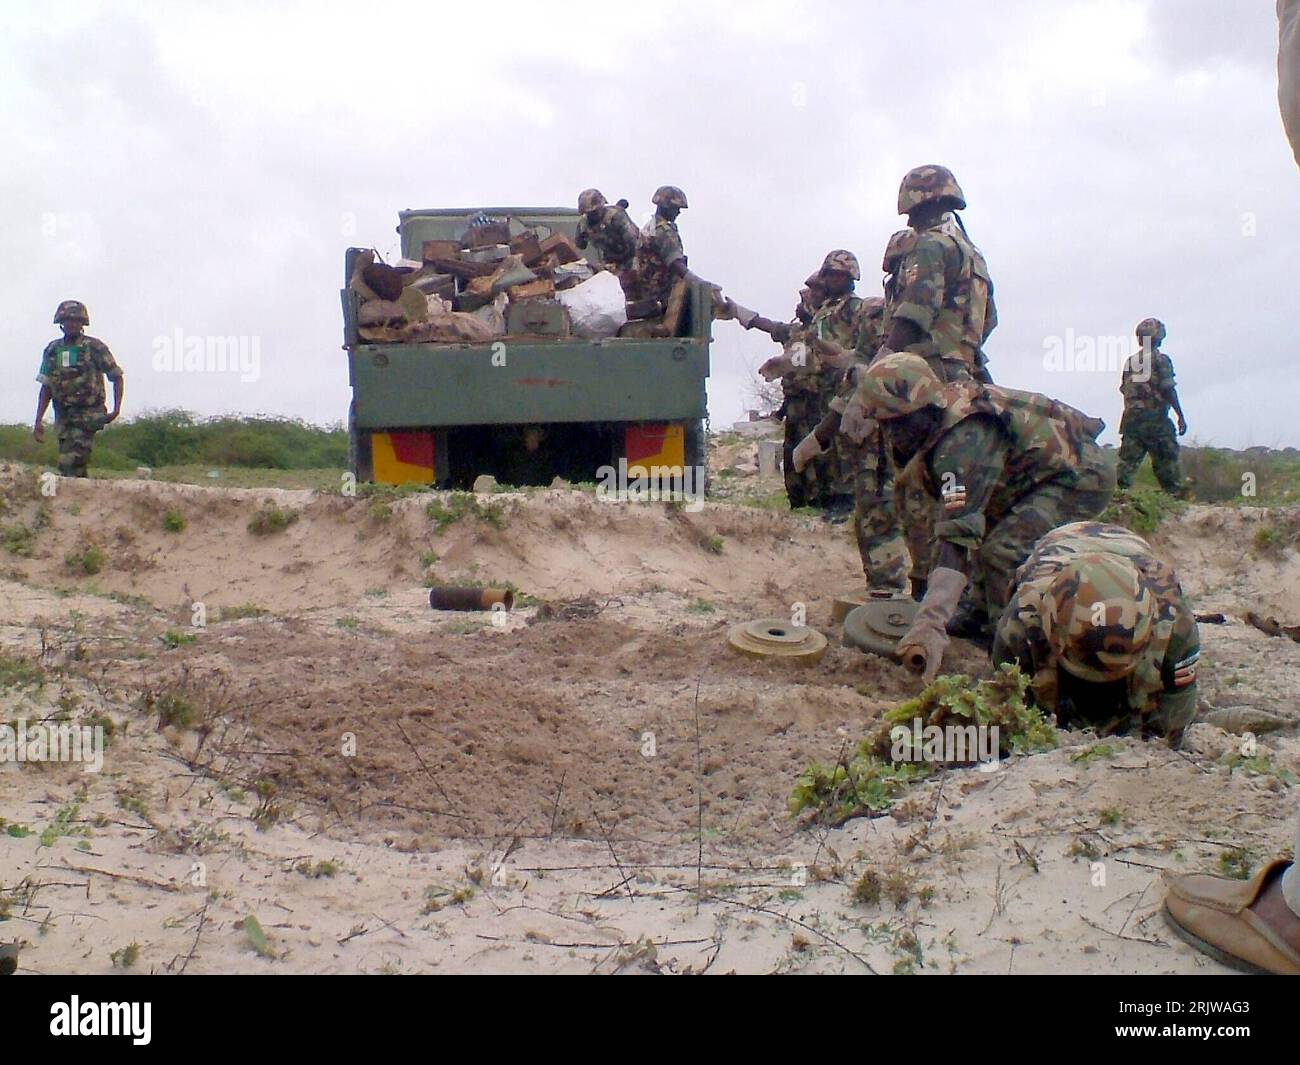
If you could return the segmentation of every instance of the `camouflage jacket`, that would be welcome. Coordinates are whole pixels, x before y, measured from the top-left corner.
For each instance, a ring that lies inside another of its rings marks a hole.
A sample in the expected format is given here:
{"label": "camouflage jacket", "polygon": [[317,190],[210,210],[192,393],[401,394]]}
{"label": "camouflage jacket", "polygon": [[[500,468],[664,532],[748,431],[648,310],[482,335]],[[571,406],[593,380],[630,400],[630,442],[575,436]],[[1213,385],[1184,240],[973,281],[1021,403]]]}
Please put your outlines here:
{"label": "camouflage jacket", "polygon": [[1140,412],[1153,412],[1160,416],[1166,416],[1171,406],[1175,392],[1175,380],[1173,364],[1169,356],[1155,348],[1149,358],[1144,351],[1135,352],[1127,361],[1123,369],[1120,390],[1123,397],[1125,417]]}
{"label": "camouflage jacket", "polygon": [[[812,337],[835,345],[851,353],[856,352],[862,298],[851,293],[827,300],[816,309],[809,330]],[[824,400],[828,401],[840,391],[845,377],[844,370],[827,365],[821,375],[820,390]]]}
{"label": "camouflage jacket", "polygon": [[686,258],[676,223],[656,214],[640,233],[636,257],[636,270],[645,298],[666,299],[672,282],[669,269],[675,262]]}
{"label": "camouflage jacket", "polygon": [[823,393],[821,361],[810,343],[814,325],[803,323],[796,319],[792,324],[790,339],[783,344],[783,354],[795,364],[797,368],[784,374],[781,379],[783,394],[788,398],[803,396],[819,396]]}
{"label": "camouflage jacket", "polygon": [[602,208],[598,221],[594,224],[589,223],[585,214],[579,218],[576,233],[576,247],[584,250],[590,243],[600,252],[601,263],[613,266],[629,265],[634,259],[637,251],[639,231],[624,209],[615,205],[607,205]]}
{"label": "camouflage jacket", "polygon": [[998,323],[992,284],[984,257],[949,215],[928,229],[916,231],[914,240],[892,240],[884,263],[893,280],[887,286],[886,336],[893,318],[908,319],[920,329],[924,338],[907,349],[918,354],[962,361],[972,370],[983,362],[982,346]]}
{"label": "camouflage jacket", "polygon": [[1105,425],[1070,406],[1040,394],[972,382],[958,382],[943,386],[948,400],[940,424],[898,477],[900,483],[919,483],[929,495],[945,503],[943,519],[934,522],[935,537],[971,551],[978,550],[988,529],[995,527],[1016,503],[1037,487],[1050,481],[1083,491],[1102,491],[1112,483],[1103,451],[1094,441]]}
{"label": "camouflage jacket", "polygon": [[44,350],[37,380],[50,389],[57,417],[64,411],[83,411],[102,410],[106,407],[104,375],[113,380],[120,380],[124,375],[107,346],[101,340],[83,334],[72,344],[62,338],[50,342]]}
{"label": "camouflage jacket", "polygon": [[[1128,529],[1099,522],[1081,522],[1059,527],[1040,539],[1016,575],[1015,591],[998,624],[992,654],[994,666],[1010,661],[1029,677],[1037,704],[1049,713],[1057,710],[1061,699],[1058,650],[1073,633],[1051,633],[1057,611],[1051,595],[1053,580],[1067,564],[1078,566],[1085,580],[1096,579],[1093,591],[1101,598],[1120,598],[1109,587],[1106,572],[1096,561],[1107,556],[1118,557],[1135,566],[1143,581],[1142,595],[1152,597],[1145,605],[1155,618],[1148,644],[1121,665],[1113,652],[1108,658],[1118,667],[1132,670],[1115,682],[1098,676],[1093,682],[1122,685],[1121,697],[1108,707],[1099,693],[1078,709],[1088,718],[1109,717],[1113,726],[1128,724],[1134,715],[1166,732],[1181,731],[1193,718],[1197,705],[1196,664],[1199,657],[1199,640],[1195,617],[1185,599],[1172,567],[1154,553],[1147,542]],[[1123,621],[1107,632],[1096,630],[1108,648],[1123,644]]]}

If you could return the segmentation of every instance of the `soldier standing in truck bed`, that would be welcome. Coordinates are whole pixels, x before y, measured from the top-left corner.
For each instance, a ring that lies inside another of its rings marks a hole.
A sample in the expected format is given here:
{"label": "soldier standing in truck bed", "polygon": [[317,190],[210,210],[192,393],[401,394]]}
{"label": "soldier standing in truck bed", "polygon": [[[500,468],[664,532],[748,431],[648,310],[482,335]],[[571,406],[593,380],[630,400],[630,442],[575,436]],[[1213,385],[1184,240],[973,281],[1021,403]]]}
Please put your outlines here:
{"label": "soldier standing in truck bed", "polygon": [[673,186],[662,186],[653,194],[652,201],[656,208],[655,214],[640,233],[636,258],[637,292],[635,298],[639,300],[655,299],[666,305],[674,282],[688,276],[687,259],[676,223],[680,211],[688,206],[686,198],[681,189]]}
{"label": "soldier standing in truck bed", "polygon": [[[44,350],[37,380],[41,383],[33,434],[37,443],[44,440],[43,420],[49,405],[53,403],[58,436],[59,454],[58,466],[61,476],[86,477],[95,433],[119,416],[124,392],[124,375],[107,346],[101,340],[84,334],[84,328],[89,325],[88,311],[81,301],[69,300],[59,304],[53,320],[63,331],[63,339],[51,341]],[[111,412],[106,411],[104,375],[113,382],[113,407]]]}
{"label": "soldier standing in truck bed", "polygon": [[582,213],[577,225],[575,244],[581,250],[593,245],[600,254],[601,266],[618,277],[626,292],[632,282],[640,231],[622,206],[608,204],[600,190],[592,188],[582,191],[578,201],[578,210]]}

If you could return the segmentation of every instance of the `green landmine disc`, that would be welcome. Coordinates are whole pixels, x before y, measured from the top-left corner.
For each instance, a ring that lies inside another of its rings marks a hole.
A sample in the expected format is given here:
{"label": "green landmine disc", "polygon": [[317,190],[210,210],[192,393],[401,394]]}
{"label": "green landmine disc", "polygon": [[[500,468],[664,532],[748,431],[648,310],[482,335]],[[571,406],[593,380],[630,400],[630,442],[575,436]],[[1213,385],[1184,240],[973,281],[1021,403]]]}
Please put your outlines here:
{"label": "green landmine disc", "polygon": [[844,619],[842,639],[844,646],[856,648],[863,651],[893,658],[898,641],[908,630],[914,619],[920,604],[911,598],[900,597],[885,599],[873,599],[850,611]]}

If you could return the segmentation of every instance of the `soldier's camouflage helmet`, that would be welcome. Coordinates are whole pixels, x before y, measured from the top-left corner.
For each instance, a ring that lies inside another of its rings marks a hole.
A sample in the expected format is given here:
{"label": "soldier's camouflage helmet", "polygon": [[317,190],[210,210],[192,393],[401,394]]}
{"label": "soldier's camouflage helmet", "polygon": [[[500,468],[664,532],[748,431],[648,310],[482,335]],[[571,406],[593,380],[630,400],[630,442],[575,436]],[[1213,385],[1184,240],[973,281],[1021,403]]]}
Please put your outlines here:
{"label": "soldier's camouflage helmet", "polygon": [[811,274],[805,280],[804,287],[820,290],[824,289],[824,280],[821,275],[821,271],[819,270]]}
{"label": "soldier's camouflage helmet", "polygon": [[907,214],[920,205],[931,201],[948,200],[951,209],[961,210],[966,207],[965,197],[952,172],[942,165],[928,164],[911,169],[904,177],[900,186],[898,200],[898,214]]}
{"label": "soldier's camouflage helmet", "polygon": [[859,314],[866,318],[875,318],[883,316],[885,308],[885,303],[882,297],[865,297],[860,305]]}
{"label": "soldier's camouflage helmet", "polygon": [[682,209],[688,208],[686,196],[680,188],[673,186],[662,186],[657,189],[652,197],[652,203],[657,206],[675,206]]}
{"label": "soldier's camouflage helmet", "polygon": [[888,241],[882,262],[882,271],[887,274],[894,274],[902,258],[913,250],[916,240],[916,233],[913,229],[907,228],[894,233]]}
{"label": "soldier's camouflage helmet", "polygon": [[1151,337],[1157,345],[1166,338],[1166,328],[1163,322],[1154,318],[1147,318],[1139,322],[1135,329],[1137,338]]}
{"label": "soldier's camouflage helmet", "polygon": [[927,406],[945,407],[947,402],[942,382],[921,356],[909,353],[891,353],[876,359],[865,373],[859,373],[859,392],[861,401],[870,416],[882,420],[900,417],[913,413]]}
{"label": "soldier's camouflage helmet", "polygon": [[606,205],[606,199],[598,189],[590,188],[581,192],[578,201],[578,211],[584,214],[598,210]]}
{"label": "soldier's camouflage helmet", "polygon": [[852,252],[842,249],[836,249],[826,254],[819,272],[836,271],[846,273],[855,281],[860,280],[861,276],[858,259]]}
{"label": "soldier's camouflage helmet", "polygon": [[54,325],[70,319],[78,319],[88,326],[90,321],[88,311],[84,303],[74,300],[65,300],[58,305],[53,319]]}
{"label": "soldier's camouflage helmet", "polygon": [[1152,637],[1157,606],[1154,590],[1131,562],[1115,554],[1080,555],[1067,563],[1053,579],[1045,597],[1044,635],[1059,666],[1082,680],[1103,683],[1122,679],[1132,672]]}

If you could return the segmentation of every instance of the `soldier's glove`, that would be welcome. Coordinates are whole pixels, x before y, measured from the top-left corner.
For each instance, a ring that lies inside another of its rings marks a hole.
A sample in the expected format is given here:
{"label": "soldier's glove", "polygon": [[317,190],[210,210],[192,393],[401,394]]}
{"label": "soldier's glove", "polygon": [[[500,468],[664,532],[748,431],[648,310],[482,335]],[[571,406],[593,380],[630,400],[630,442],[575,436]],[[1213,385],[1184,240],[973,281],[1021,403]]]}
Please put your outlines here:
{"label": "soldier's glove", "polygon": [[766,381],[771,382],[792,371],[793,367],[786,356],[774,356],[763,363],[758,370],[759,375]]}
{"label": "soldier's glove", "polygon": [[1177,431],[1179,436],[1184,436],[1187,432],[1187,425],[1184,418],[1180,416],[1178,419]]}
{"label": "soldier's glove", "polygon": [[915,672],[921,672],[923,683],[930,684],[938,674],[949,639],[945,630],[946,623],[956,611],[961,595],[967,584],[967,576],[956,569],[940,567],[930,572],[926,594],[908,631],[899,641],[896,652],[906,666]]}
{"label": "soldier's glove", "polygon": [[856,390],[846,402],[842,412],[840,431],[855,443],[863,443],[872,424],[866,408]]}
{"label": "soldier's glove", "polygon": [[806,436],[794,449],[792,453],[792,464],[796,473],[801,473],[815,458],[825,454],[825,450],[818,440],[815,431]]}

